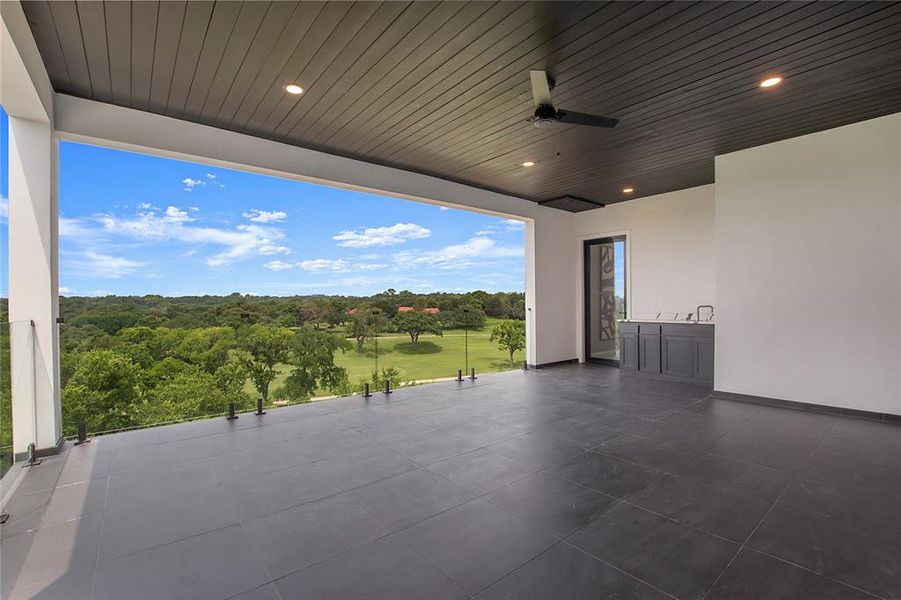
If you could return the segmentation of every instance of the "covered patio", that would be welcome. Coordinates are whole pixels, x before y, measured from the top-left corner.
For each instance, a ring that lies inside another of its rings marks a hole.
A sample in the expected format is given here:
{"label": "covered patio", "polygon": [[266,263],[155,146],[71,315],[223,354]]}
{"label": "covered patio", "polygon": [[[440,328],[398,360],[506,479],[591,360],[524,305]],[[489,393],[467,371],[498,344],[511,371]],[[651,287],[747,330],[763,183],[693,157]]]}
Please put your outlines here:
{"label": "covered patio", "polygon": [[227,420],[222,418],[99,437],[84,445],[72,446],[24,474],[8,506],[10,520],[3,528],[3,598],[118,599],[145,598],[342,599],[635,597],[648,598],[869,598],[901,595],[901,544],[895,512],[901,500],[901,429],[891,424],[731,401],[696,386],[624,377],[610,367],[575,365],[483,376],[474,382],[430,384],[372,396],[328,400]]}

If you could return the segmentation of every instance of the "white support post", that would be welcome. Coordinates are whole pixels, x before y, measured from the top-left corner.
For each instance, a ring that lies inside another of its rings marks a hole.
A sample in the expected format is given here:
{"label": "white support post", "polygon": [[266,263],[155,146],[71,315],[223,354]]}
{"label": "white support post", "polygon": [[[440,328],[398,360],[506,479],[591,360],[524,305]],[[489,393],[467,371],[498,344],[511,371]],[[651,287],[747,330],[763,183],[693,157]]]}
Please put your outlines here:
{"label": "white support post", "polygon": [[[11,361],[18,373],[23,374],[19,384],[13,380],[12,399],[14,452],[20,456],[32,442],[39,451],[55,448],[61,439],[61,408],[59,388],[59,345],[57,320],[58,312],[58,246],[57,145],[50,123],[9,116],[9,318],[12,323],[33,322],[33,337],[30,344],[21,334],[22,329],[11,330]],[[30,362],[33,369],[32,386],[24,375]]]}

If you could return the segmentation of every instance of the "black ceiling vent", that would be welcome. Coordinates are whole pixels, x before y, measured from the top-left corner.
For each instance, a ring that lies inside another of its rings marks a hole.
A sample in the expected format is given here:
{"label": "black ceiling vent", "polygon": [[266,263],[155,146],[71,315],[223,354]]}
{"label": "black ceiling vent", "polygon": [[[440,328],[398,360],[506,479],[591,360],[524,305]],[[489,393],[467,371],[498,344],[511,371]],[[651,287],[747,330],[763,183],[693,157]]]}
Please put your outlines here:
{"label": "black ceiling vent", "polygon": [[571,195],[565,195],[538,202],[539,205],[546,206],[553,208],[575,213],[581,212],[598,208],[603,208],[605,204],[597,201]]}

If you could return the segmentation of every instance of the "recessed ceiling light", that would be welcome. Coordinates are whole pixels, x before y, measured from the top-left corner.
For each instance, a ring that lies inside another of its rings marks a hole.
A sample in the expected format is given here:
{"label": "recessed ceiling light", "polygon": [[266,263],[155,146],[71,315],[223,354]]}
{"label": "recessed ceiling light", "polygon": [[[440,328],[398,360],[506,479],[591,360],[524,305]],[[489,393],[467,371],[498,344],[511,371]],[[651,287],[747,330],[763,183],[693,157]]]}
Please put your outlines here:
{"label": "recessed ceiling light", "polygon": [[783,78],[780,76],[773,76],[767,78],[760,82],[759,86],[762,88],[771,88],[779,85],[783,82]]}
{"label": "recessed ceiling light", "polygon": [[630,193],[634,192],[634,188],[630,187],[625,187],[627,188],[623,188],[622,192],[625,193]]}
{"label": "recessed ceiling light", "polygon": [[301,86],[294,84],[289,84],[284,87],[284,90],[288,93],[294,95],[298,95],[303,94],[304,90]]}
{"label": "recessed ceiling light", "polygon": [[536,162],[534,161],[529,160],[522,163],[522,166],[525,167],[530,167],[535,166]]}

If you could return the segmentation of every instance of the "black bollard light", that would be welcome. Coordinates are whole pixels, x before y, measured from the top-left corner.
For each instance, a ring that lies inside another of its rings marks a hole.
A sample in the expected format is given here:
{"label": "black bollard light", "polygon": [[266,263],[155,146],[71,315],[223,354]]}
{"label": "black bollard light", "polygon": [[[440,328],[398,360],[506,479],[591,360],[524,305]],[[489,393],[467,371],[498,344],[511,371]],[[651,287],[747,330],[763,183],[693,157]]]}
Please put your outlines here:
{"label": "black bollard light", "polygon": [[462,370],[458,368],[456,381],[458,382],[462,382],[463,380],[462,374]]}
{"label": "black bollard light", "polygon": [[23,467],[32,467],[41,464],[42,460],[36,457],[36,451],[34,443],[30,443],[27,448],[26,457],[26,461]]}
{"label": "black bollard light", "polygon": [[528,362],[525,359],[523,362],[523,370],[529,370]]}
{"label": "black bollard light", "polygon": [[364,398],[368,398],[372,396],[370,392],[370,384],[368,383],[364,383],[364,391],[363,396]]}
{"label": "black bollard light", "polygon": [[256,410],[254,414],[258,416],[265,415],[266,413],[263,409],[263,400],[260,396],[257,400],[257,406]]}
{"label": "black bollard light", "polygon": [[228,408],[228,413],[227,420],[231,421],[237,419],[238,417],[239,416],[235,414],[235,404],[234,402],[230,402]]}
{"label": "black bollard light", "polygon": [[471,370],[471,372],[470,379],[474,381],[475,380],[477,379],[476,374],[476,369],[473,367]]}
{"label": "black bollard light", "polygon": [[386,379],[385,381],[385,385],[384,394],[388,394],[392,393],[391,387],[391,383],[390,379]]}
{"label": "black bollard light", "polygon": [[87,438],[86,424],[84,422],[80,422],[77,429],[78,441],[73,445],[79,445],[90,442]]}

